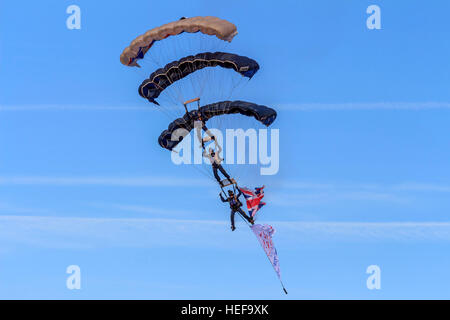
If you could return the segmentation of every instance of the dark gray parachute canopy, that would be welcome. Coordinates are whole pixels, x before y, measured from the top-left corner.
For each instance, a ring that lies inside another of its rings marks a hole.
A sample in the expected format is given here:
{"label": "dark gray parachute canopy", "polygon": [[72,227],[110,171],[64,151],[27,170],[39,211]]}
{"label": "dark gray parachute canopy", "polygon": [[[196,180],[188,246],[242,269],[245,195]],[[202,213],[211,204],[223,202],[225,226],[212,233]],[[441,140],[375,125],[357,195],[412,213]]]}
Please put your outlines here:
{"label": "dark gray parachute canopy", "polygon": [[207,52],[205,53],[200,53],[194,56],[188,56],[176,61],[171,62],[164,67],[157,70],[151,74],[149,78],[143,81],[139,87],[139,94],[153,103],[159,105],[155,99],[169,86],[173,83],[187,76],[192,73],[207,67],[214,67],[218,66],[225,68],[232,69],[245,77],[252,78],[255,73],[259,70],[259,66],[256,61],[247,57],[230,53],[218,52],[213,53]]}
{"label": "dark gray parachute canopy", "polygon": [[[222,101],[201,107],[197,110],[193,110],[169,124],[168,129],[162,132],[158,139],[159,144],[164,148],[170,150],[170,151],[180,143],[187,134],[189,132],[194,128],[194,123],[201,116],[204,122],[205,122],[215,116],[238,113],[245,116],[253,116],[258,121],[266,126],[270,126],[276,118],[277,114],[275,110],[265,106],[243,101]],[[180,135],[178,141],[172,141],[172,134],[178,129],[185,129],[186,131]]]}

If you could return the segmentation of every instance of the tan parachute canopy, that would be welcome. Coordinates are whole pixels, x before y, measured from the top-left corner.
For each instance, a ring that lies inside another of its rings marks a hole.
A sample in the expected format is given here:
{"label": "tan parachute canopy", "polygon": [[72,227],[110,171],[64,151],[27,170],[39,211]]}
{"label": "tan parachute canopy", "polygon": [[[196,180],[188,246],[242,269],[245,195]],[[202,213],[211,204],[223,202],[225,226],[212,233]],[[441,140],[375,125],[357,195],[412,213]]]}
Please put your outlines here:
{"label": "tan parachute canopy", "polygon": [[212,16],[208,16],[202,17],[183,18],[177,21],[166,24],[150,30],[134,39],[128,47],[124,49],[120,57],[121,63],[127,66],[138,66],[137,60],[142,59],[146,53],[156,41],[162,40],[172,35],[177,35],[183,32],[192,33],[200,32],[209,35],[214,35],[218,38],[225,41],[231,42],[233,38],[237,33],[237,29],[235,25],[228,21]]}

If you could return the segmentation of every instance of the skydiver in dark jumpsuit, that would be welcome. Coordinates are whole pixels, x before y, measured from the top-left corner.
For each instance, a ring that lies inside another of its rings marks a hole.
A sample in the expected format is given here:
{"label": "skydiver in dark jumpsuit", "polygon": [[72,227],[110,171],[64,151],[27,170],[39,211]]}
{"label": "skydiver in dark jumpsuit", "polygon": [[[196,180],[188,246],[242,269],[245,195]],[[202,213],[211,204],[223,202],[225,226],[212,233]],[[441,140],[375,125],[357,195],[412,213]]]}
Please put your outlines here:
{"label": "skydiver in dark jumpsuit", "polygon": [[236,196],[232,190],[228,190],[228,198],[224,199],[221,193],[219,194],[222,202],[228,202],[230,206],[231,212],[230,218],[231,220],[231,229],[233,232],[236,228],[235,227],[235,213],[237,212],[241,214],[249,223],[253,225],[255,223],[254,222],[253,218],[247,216],[247,214],[241,209],[242,205],[243,204],[239,201],[239,197],[240,197],[242,193],[239,189],[239,193]]}

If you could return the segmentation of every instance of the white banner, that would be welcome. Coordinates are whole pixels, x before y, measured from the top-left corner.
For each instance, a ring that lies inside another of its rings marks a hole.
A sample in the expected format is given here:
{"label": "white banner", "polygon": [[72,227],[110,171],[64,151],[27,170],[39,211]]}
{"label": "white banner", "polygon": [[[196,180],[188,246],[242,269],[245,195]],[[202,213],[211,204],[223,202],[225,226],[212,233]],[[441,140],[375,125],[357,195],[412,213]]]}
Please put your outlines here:
{"label": "white banner", "polygon": [[265,252],[271,263],[275,271],[280,279],[281,281],[281,277],[278,257],[276,249],[273,244],[272,237],[276,230],[271,226],[266,224],[262,225],[260,224],[256,224],[250,227],[258,239]]}

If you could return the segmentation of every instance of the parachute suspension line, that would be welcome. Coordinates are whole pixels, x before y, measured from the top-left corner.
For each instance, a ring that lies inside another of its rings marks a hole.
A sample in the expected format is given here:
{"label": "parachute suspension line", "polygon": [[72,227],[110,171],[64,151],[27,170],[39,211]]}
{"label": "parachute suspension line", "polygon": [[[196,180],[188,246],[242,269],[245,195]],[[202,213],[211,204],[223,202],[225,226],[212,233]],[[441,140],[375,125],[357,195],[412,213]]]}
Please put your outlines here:
{"label": "parachute suspension line", "polygon": [[[196,167],[196,164],[194,164],[194,168],[200,173],[211,180],[215,182],[216,181],[212,174],[207,172],[208,171],[201,170],[200,168]],[[203,159],[202,160],[203,162]]]}
{"label": "parachute suspension line", "polygon": [[191,65],[189,65],[189,71],[192,73],[188,76],[189,78],[190,86],[192,89],[192,93],[199,97],[201,96],[199,92],[197,92],[195,85],[196,82],[198,82],[198,81],[194,81],[195,79],[196,78],[190,76],[194,76],[198,73],[193,72],[196,70],[191,69]]}
{"label": "parachute suspension line", "polygon": [[[185,42],[184,48],[186,49],[187,48],[189,52],[187,52],[188,55],[192,55],[194,53],[190,52],[194,47],[192,44],[192,39],[193,39],[192,35],[186,34],[185,34],[183,38],[187,41],[187,46]],[[181,82],[181,87],[179,87],[179,95],[182,100],[184,100],[189,97],[183,95],[183,92],[189,92],[186,87],[188,85],[182,81]],[[186,56],[185,52],[182,53],[184,54],[181,54],[183,50],[181,42],[177,42],[177,48],[180,54],[176,56],[178,57]],[[196,70],[192,70],[190,64],[188,64],[189,70],[190,72],[194,72]],[[182,77],[182,73],[179,69],[180,74],[180,78]],[[191,77],[189,81],[193,82]]]}
{"label": "parachute suspension line", "polygon": [[238,212],[237,212],[244,222],[251,228],[251,224]]}
{"label": "parachute suspension line", "polygon": [[[230,88],[228,87],[226,81],[233,77],[234,73],[225,72],[229,70],[210,70],[206,84],[217,83],[217,92],[216,90],[217,97],[210,97],[215,99],[226,100],[224,98],[225,88]],[[220,116],[216,117],[215,121],[217,125],[217,129],[221,130],[224,135],[225,131],[230,123],[224,116]],[[217,71],[214,74],[213,71]],[[213,79],[215,75],[216,79]]]}
{"label": "parachute suspension line", "polygon": [[149,68],[147,68],[148,62],[143,60],[141,64],[143,66],[140,68],[135,68],[136,72],[139,76],[143,78],[147,78],[147,71],[145,71]]}
{"label": "parachute suspension line", "polygon": [[[190,34],[186,34],[182,36],[185,41],[184,46],[184,48],[188,50],[187,54],[192,56],[193,52],[190,52],[194,47],[192,43],[194,38],[189,35]],[[183,96],[183,92],[189,92],[186,87],[188,84],[184,81],[180,81],[180,86],[181,87],[177,88],[179,92],[178,98],[182,101],[189,97],[184,95]],[[177,58],[178,57],[183,56],[187,56],[186,55],[184,51],[181,55],[182,49],[181,41],[176,43]],[[194,71],[196,71],[191,69],[191,65],[189,63],[188,65],[190,76]],[[193,79],[189,76],[189,82],[191,82],[191,86],[193,86],[193,82],[192,84]],[[179,70],[180,74],[180,78],[182,78],[182,74],[181,70]],[[195,90],[192,90],[194,94],[196,94]]]}
{"label": "parachute suspension line", "polygon": [[[183,92],[182,84],[184,83],[180,82],[180,85],[182,86],[169,86],[169,88],[173,88],[174,91],[176,91],[176,96],[177,102],[182,102],[184,99],[182,92]],[[179,68],[175,69],[181,79],[182,75],[182,72],[178,69]]]}
{"label": "parachute suspension line", "polygon": [[[154,65],[159,67],[160,65],[160,61],[154,56],[156,55],[150,54],[149,53],[150,59],[154,64]],[[142,59],[142,61],[146,61],[146,59]]]}
{"label": "parachute suspension line", "polygon": [[[233,171],[237,177],[238,176],[241,181],[246,181],[249,177],[252,172],[251,168],[247,168],[252,164],[239,164],[237,163],[231,167],[233,167]],[[224,97],[223,96],[224,100],[231,100],[232,96],[233,96],[242,90],[243,82],[245,87],[249,83],[245,80],[243,76],[239,76],[239,78],[230,78],[233,85],[231,90],[228,95],[229,96]],[[223,117],[220,121],[227,123],[222,126],[231,126],[232,122],[232,119]]]}
{"label": "parachute suspension line", "polygon": [[197,90],[199,96],[201,96],[205,98],[204,100],[205,102],[209,100],[208,93],[209,95],[211,94],[211,90],[208,90],[208,92],[204,92],[206,91],[205,89],[209,86],[210,82],[210,80],[208,80],[208,75],[211,71],[211,68],[207,67],[209,68],[205,68],[204,72],[199,72],[198,75],[199,78]]}
{"label": "parachute suspension line", "polygon": [[171,120],[175,117],[176,117],[172,111],[169,110],[171,109],[167,109],[161,106],[155,105],[157,109],[161,111],[169,120]]}
{"label": "parachute suspension line", "polygon": [[199,85],[198,90],[198,94],[199,96],[203,96],[203,94],[205,91],[206,86],[210,85],[211,81],[210,77],[207,76],[211,74],[212,69],[208,67],[204,70],[205,72],[198,73],[199,78],[201,78],[199,82],[198,80]]}
{"label": "parachute suspension line", "polygon": [[[172,107],[177,105],[176,99],[171,91],[167,92],[168,97],[163,97],[162,101],[163,100],[164,100],[166,105],[169,104],[172,106],[168,108],[167,107],[167,111],[174,117],[178,117],[177,116],[176,112],[172,111],[168,111],[173,108]],[[161,106],[160,109],[162,109],[166,110],[165,108]],[[160,103],[163,104],[165,103]]]}
{"label": "parachute suspension line", "polygon": [[[167,116],[172,119],[177,116],[176,112],[174,112],[173,108],[173,102],[170,101],[173,99],[163,98],[162,100],[166,101],[166,104],[170,103],[172,106],[166,107],[159,105],[159,106],[155,104],[159,111],[160,110]],[[168,92],[169,94],[170,96],[170,92]]]}
{"label": "parachute suspension line", "polygon": [[[186,87],[185,81],[180,81],[179,85],[172,87],[175,92],[177,102],[181,102],[189,97],[183,94],[183,92],[189,92]],[[177,57],[181,56],[181,52],[182,50],[181,45],[182,45],[181,41],[176,41],[173,47],[173,51]],[[192,38],[188,35],[183,35],[184,43],[184,48],[191,49],[192,47]],[[194,79],[192,77],[188,76],[191,83],[192,91],[196,94],[194,83]],[[177,69],[178,74],[180,79],[182,78],[182,74],[181,70]],[[192,70],[191,66],[189,63],[188,66],[190,73],[192,73],[196,70]],[[191,52],[188,53],[191,54]]]}
{"label": "parachute suspension line", "polygon": [[[231,99],[232,95],[234,94],[236,89],[239,88],[242,90],[241,86],[244,79],[244,77],[240,77],[236,82],[232,80],[232,87],[230,92],[227,98],[225,99]],[[248,81],[244,83],[244,85],[248,84]],[[250,80],[249,78],[248,80]]]}
{"label": "parachute suspension line", "polygon": [[[173,39],[168,40],[166,40],[170,42],[165,45],[158,46],[158,52],[157,56],[162,58],[164,56],[165,60],[169,60],[170,59],[170,55],[169,51],[174,52],[175,52],[174,47],[177,42],[176,40],[174,45],[174,43]],[[179,88],[174,88],[174,86],[169,86],[169,90],[164,90],[167,91],[167,97],[161,97],[165,100],[170,102],[175,105],[180,102],[179,96],[178,98],[177,96],[177,92],[173,92]],[[157,63],[159,68],[163,67],[165,64],[169,62],[170,61],[164,61],[164,64],[163,62],[158,60]],[[151,49],[155,49],[157,48],[153,48]],[[169,78],[168,80],[171,82]]]}
{"label": "parachute suspension line", "polygon": [[[193,80],[199,80],[194,82],[196,82],[197,86],[193,85],[195,93],[198,95],[203,97],[207,87],[208,89],[208,93],[211,94],[211,77],[212,73],[209,67],[207,67],[204,72],[200,72]],[[217,51],[218,47],[217,43],[209,36],[202,34],[200,36],[195,38],[198,44],[196,47],[201,49],[201,52],[212,52]],[[208,100],[212,97],[205,97],[204,101],[211,102]],[[219,41],[221,45],[224,41]]]}
{"label": "parachute suspension line", "polygon": [[[175,91],[180,88],[176,88],[173,86],[169,86],[169,87],[165,89],[170,89],[168,90],[164,90],[167,91],[168,95],[172,101],[172,103],[176,105],[177,104],[181,101],[180,100],[178,96],[179,94],[180,93]],[[169,58],[168,49],[169,46],[163,46],[165,52],[164,56],[168,58]],[[170,61],[164,61],[167,63]],[[169,79],[167,79],[171,82],[173,82]],[[163,67],[163,65],[159,66],[162,67]],[[178,71],[177,69],[174,70]],[[173,48],[172,51],[174,51]],[[168,78],[170,77],[166,77]]]}
{"label": "parachute suspension line", "polygon": [[[157,57],[160,55],[149,54],[150,58],[150,62],[152,62],[153,63],[155,67],[161,67],[161,62]],[[149,60],[145,59],[140,60],[144,62],[144,63],[148,64],[147,61]],[[159,49],[158,51],[160,51]]]}

